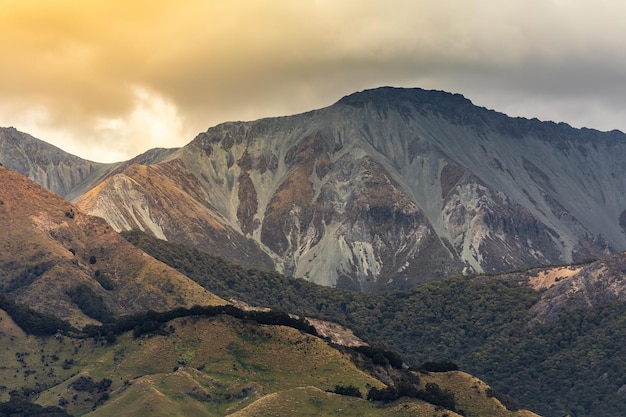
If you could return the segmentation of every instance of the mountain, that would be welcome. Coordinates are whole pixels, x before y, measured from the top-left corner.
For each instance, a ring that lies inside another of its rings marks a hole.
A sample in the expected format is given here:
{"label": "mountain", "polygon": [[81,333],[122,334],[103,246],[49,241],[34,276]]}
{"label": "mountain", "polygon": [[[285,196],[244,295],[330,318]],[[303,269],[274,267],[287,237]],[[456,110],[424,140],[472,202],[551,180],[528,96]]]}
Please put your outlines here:
{"label": "mountain", "polygon": [[84,214],[77,207],[19,174],[0,166],[0,279],[0,290],[13,301],[27,305],[31,308],[69,321],[76,326],[112,320],[118,316],[148,310],[160,311],[196,305],[221,304],[225,302],[175,270],[156,260],[130,244],[120,236],[102,219]]}
{"label": "mountain", "polygon": [[226,123],[209,129],[161,162],[147,166],[131,166],[97,185],[76,201],[81,209],[104,218],[117,230],[140,229],[175,242],[186,242],[236,261],[235,253],[241,248],[246,265],[271,268],[270,259],[277,270],[329,286],[370,290],[407,288],[416,284],[463,272],[499,272],[539,265],[567,263],[626,249],[626,178],[622,156],[626,153],[626,135],[616,131],[605,133],[553,123],[511,117],[476,106],[460,95],[417,89],[380,88],[346,96],[330,107],[298,115],[248,122]]}
{"label": "mountain", "polygon": [[67,153],[58,148],[19,131],[14,128],[0,128],[0,162],[11,169],[24,175],[46,188],[69,200],[82,194],[102,178],[113,165],[97,163],[85,160]]}
{"label": "mountain", "polygon": [[527,410],[508,411],[508,397],[495,394],[488,385],[458,370],[437,376],[405,369],[397,353],[369,347],[362,351],[330,343],[337,338],[322,339],[311,325],[284,312],[244,310],[234,307],[175,270],[147,255],[115,232],[104,220],[82,213],[77,207],[19,174],[0,165],[0,305],[0,339],[3,347],[0,357],[0,415],[187,415],[213,416],[232,415],[346,415],[399,416],[417,412],[437,416],[467,415],[464,410],[492,416],[536,416]]}
{"label": "mountain", "polygon": [[89,161],[75,156],[45,142],[12,128],[0,128],[0,163],[19,173],[68,200],[73,201],[112,173],[116,172],[133,163],[140,163],[145,164],[158,162],[176,150],[156,148],[125,162],[106,164]]}
{"label": "mountain", "polygon": [[[207,130],[181,149],[154,150],[125,163],[80,170],[83,163],[65,155],[57,165],[39,157],[35,166],[62,173],[53,181],[36,173],[46,169],[19,171],[49,187],[55,183],[70,184],[60,194],[75,202],[84,212],[104,218],[116,231],[136,228],[173,242],[184,243],[252,268],[272,269],[329,286],[366,290],[400,289],[459,273],[496,273],[540,265],[569,263],[626,250],[626,178],[622,156],[626,153],[626,134],[573,128],[565,124],[515,118],[476,106],[459,94],[387,87],[351,94],[329,107],[294,116],[222,124]],[[0,162],[15,169],[20,151],[16,146],[0,153]],[[6,128],[0,142],[7,149]]]}

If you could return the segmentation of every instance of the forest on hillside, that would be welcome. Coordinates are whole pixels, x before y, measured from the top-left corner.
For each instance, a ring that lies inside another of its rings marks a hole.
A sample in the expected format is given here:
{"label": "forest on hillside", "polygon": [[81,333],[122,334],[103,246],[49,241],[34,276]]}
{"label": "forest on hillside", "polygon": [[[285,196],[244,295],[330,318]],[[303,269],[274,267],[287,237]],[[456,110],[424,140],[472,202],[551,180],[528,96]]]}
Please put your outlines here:
{"label": "forest on hillside", "polygon": [[626,414],[626,345],[620,342],[626,337],[626,303],[613,303],[592,309],[572,311],[550,324],[529,324],[528,310],[540,297],[540,293],[520,283],[495,276],[457,277],[422,285],[410,290],[374,294],[341,290],[316,285],[301,279],[285,277],[278,273],[246,269],[199,251],[153,238],[135,231],[123,233],[128,240],[156,258],[175,268],[217,295],[226,299],[235,298],[250,304],[335,321],[354,330],[357,335],[371,343],[397,350],[413,365],[431,361],[450,361],[487,382],[497,390],[518,400],[522,406],[546,416],[561,416],[567,413],[580,417],[608,417]]}

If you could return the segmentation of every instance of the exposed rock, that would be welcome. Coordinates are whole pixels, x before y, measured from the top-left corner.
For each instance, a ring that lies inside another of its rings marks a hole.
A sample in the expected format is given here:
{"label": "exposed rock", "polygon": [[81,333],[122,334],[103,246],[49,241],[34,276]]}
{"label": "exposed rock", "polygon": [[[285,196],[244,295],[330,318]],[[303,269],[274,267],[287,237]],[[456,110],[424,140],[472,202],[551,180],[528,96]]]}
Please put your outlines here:
{"label": "exposed rock", "polygon": [[106,175],[110,178],[87,193],[77,202],[85,211],[102,216],[119,230],[135,226],[168,240],[190,244],[252,267],[272,268],[325,285],[371,290],[402,288],[461,272],[499,272],[540,265],[567,263],[626,249],[626,169],[621,156],[626,152],[626,135],[617,131],[606,133],[549,122],[514,118],[476,106],[460,95],[416,89],[382,88],[349,95],[328,108],[293,116],[224,124],[208,129],[183,148],[144,157],[149,176],[132,166],[122,164]]}
{"label": "exposed rock", "polygon": [[612,255],[579,268],[560,268],[539,273],[536,277],[530,277],[530,282],[536,286],[547,286],[539,283],[549,276],[555,277],[543,294],[541,300],[532,307],[530,311],[535,322],[550,322],[570,310],[591,308],[615,301],[626,301],[626,253],[621,253]]}

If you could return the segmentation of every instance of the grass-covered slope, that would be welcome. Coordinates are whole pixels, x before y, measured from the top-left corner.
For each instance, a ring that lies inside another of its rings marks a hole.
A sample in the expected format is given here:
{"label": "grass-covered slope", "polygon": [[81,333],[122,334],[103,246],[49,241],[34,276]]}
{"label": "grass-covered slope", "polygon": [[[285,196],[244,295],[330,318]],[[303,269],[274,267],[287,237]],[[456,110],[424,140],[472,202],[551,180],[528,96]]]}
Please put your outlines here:
{"label": "grass-covered slope", "polygon": [[[101,416],[122,415],[145,416],[318,416],[403,416],[407,415],[509,417],[535,415],[524,411],[511,411],[487,393],[485,384],[475,380],[451,384],[441,377],[451,373],[450,380],[466,378],[459,372],[427,373],[395,368],[348,348],[337,349],[324,340],[292,327],[259,324],[257,320],[235,318],[236,310],[225,310],[223,314],[209,316],[193,314],[163,322],[148,333],[129,331],[112,338],[78,338],[60,334],[45,337],[28,335],[4,311],[0,309],[0,338],[3,348],[0,353],[0,410],[29,409],[50,416]],[[369,397],[371,392],[399,392],[403,391],[389,402]],[[368,394],[361,396],[346,395],[347,391]],[[456,407],[454,400],[457,396],[463,408]],[[472,394],[477,400],[467,401]]]}
{"label": "grass-covered slope", "polygon": [[224,304],[225,302],[204,289],[184,275],[149,256],[123,239],[101,219],[86,215],[70,203],[19,174],[0,165],[0,293],[13,301],[27,305],[34,310],[61,318],[76,326],[109,321],[122,315],[151,309],[163,311],[183,306]]}
{"label": "grass-covered slope", "polygon": [[125,237],[152,255],[182,272],[206,288],[224,298],[234,297],[254,305],[267,306],[338,321],[354,329],[358,336],[375,343],[384,343],[401,352],[413,366],[429,360],[447,360],[456,362],[463,369],[493,385],[497,390],[517,399],[523,406],[546,416],[561,416],[568,412],[573,415],[594,417],[626,415],[626,347],[620,342],[626,335],[626,303],[610,302],[588,309],[572,309],[548,324],[531,323],[530,308],[540,300],[542,293],[533,289],[521,275],[511,275],[506,279],[499,277],[454,278],[421,286],[408,291],[379,294],[359,293],[321,287],[302,280],[286,278],[278,274],[247,270],[194,250],[155,239],[130,231]]}

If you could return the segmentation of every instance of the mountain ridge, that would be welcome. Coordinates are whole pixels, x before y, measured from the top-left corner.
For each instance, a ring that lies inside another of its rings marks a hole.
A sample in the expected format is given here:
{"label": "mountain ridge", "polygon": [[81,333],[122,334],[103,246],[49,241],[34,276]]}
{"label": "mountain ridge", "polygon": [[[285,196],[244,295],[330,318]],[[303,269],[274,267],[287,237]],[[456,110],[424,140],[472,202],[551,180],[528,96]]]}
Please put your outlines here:
{"label": "mountain ridge", "polygon": [[[331,286],[368,290],[402,288],[461,272],[499,272],[538,265],[566,263],[626,249],[626,185],[621,158],[626,148],[626,135],[618,131],[604,133],[590,129],[576,129],[566,124],[510,117],[475,105],[463,96],[433,90],[385,88],[362,91],[339,99],[334,105],[298,115],[219,124],[200,134],[187,145],[145,162],[159,173],[156,189],[131,166],[120,167],[105,179],[111,184],[87,191],[76,202],[88,212],[99,204],[108,211],[100,214],[118,230],[139,228],[180,243],[190,241],[197,247],[256,268],[273,269]],[[161,209],[165,199],[155,194],[159,185],[166,189],[178,188],[185,198],[177,200],[182,209],[171,215]],[[130,188],[122,193],[112,182],[124,181]],[[245,253],[224,246],[219,242],[235,242]],[[185,209],[194,214],[191,223],[185,220]],[[133,206],[131,195],[139,196],[140,206]],[[228,232],[215,231],[218,223]]]}

